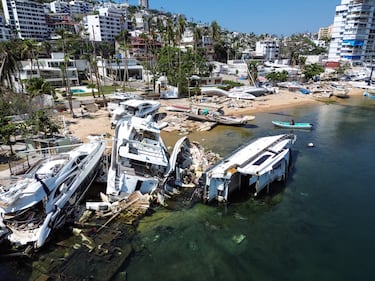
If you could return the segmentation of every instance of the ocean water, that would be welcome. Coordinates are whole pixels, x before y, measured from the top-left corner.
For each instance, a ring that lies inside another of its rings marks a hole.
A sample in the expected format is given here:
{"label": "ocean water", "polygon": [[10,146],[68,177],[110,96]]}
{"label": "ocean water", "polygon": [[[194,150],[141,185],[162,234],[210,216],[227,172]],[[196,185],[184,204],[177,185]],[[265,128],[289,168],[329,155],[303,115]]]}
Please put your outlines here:
{"label": "ocean water", "polygon": [[[375,254],[375,187],[373,180],[375,165],[375,101],[361,96],[350,98],[339,103],[312,105],[256,114],[256,119],[245,127],[218,126],[212,131],[192,134],[188,138],[198,141],[206,148],[224,156],[250,139],[270,135],[292,132],[298,136],[293,149],[293,166],[285,185],[278,184],[272,185],[270,194],[255,198],[248,193],[234,194],[227,205],[195,203],[180,201],[168,208],[160,208],[154,213],[141,220],[137,229],[138,234],[132,243],[136,253],[124,265],[115,279],[132,281],[145,280],[205,280],[210,281],[247,280],[289,280],[330,280],[375,280],[374,258]],[[314,123],[313,130],[291,130],[275,128],[270,122],[275,119]],[[9,268],[7,263],[0,262],[0,280],[23,280],[22,268],[17,269],[17,264]],[[167,145],[172,145],[178,137],[169,133],[165,138]],[[315,147],[308,147],[307,143],[313,143]]]}
{"label": "ocean water", "polygon": [[[190,136],[214,151],[225,155],[250,138],[289,132],[293,132],[298,136],[293,152],[294,164],[286,185],[273,185],[271,194],[255,198],[243,194],[234,197],[229,205],[203,204],[186,205],[172,210],[162,209],[141,221],[138,228],[139,236],[134,242],[138,251],[123,268],[118,281],[125,272],[129,281],[142,280],[267,280],[375,280],[374,258],[375,254],[375,186],[373,182],[375,171],[375,101],[360,97],[353,97],[339,104],[325,104],[287,109],[257,115],[251,126],[239,128],[221,126],[212,131]],[[314,123],[313,131],[292,131],[273,127],[271,119],[288,120],[293,119],[297,121]],[[314,147],[308,147],[307,143],[313,143]]]}

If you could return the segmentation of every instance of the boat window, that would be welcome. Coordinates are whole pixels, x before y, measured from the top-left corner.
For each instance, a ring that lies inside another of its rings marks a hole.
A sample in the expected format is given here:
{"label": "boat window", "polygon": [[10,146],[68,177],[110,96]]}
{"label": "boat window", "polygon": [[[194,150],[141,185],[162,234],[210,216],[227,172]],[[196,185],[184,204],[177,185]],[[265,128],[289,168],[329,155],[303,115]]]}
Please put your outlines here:
{"label": "boat window", "polygon": [[253,165],[257,165],[258,166],[260,165],[268,159],[271,155],[267,154],[266,154],[262,156],[258,159],[258,160],[253,163]]}

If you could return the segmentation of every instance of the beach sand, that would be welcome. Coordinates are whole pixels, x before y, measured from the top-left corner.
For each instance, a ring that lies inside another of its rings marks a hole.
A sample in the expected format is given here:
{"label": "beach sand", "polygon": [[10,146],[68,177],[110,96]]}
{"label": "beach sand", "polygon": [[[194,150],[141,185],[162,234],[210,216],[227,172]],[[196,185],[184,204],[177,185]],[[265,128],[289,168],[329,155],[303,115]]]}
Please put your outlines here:
{"label": "beach sand", "polygon": [[[297,92],[293,92],[286,90],[280,90],[278,93],[257,98],[255,101],[233,101],[233,106],[224,106],[223,109],[225,114],[238,116],[245,115],[255,115],[259,112],[265,112],[284,108],[305,105],[307,104],[320,103],[313,95],[307,95]],[[87,135],[104,135],[110,140],[114,134],[114,130],[110,128],[110,119],[106,108],[101,108],[96,112],[90,113],[84,117],[72,118],[69,113],[61,113],[64,117],[66,121],[68,131],[75,136],[79,138],[84,142],[88,142]],[[190,102],[188,98],[183,99],[161,100],[162,105],[159,111],[168,113],[165,109],[166,106],[173,104],[178,104],[187,106]],[[363,89],[353,88],[349,90],[349,96],[362,95]],[[336,98],[336,102],[340,102],[340,99]]]}

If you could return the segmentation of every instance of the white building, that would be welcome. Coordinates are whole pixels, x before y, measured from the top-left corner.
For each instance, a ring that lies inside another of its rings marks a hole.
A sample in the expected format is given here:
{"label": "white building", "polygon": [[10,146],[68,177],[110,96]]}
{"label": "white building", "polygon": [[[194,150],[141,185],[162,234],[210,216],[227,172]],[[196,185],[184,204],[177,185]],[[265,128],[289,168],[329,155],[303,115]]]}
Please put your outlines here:
{"label": "white building", "polygon": [[91,3],[84,1],[71,1],[69,2],[57,0],[50,3],[49,2],[50,10],[53,13],[67,13],[71,15],[84,14],[86,14],[93,11],[94,5]]}
{"label": "white building", "polygon": [[341,0],[341,4],[337,6],[333,25],[328,58],[329,61],[348,61],[355,65],[372,62],[375,57],[375,19],[374,15],[375,9],[375,0]]}
{"label": "white building", "polygon": [[[64,85],[64,76],[62,71],[64,64],[64,53],[52,53],[50,58],[40,58],[36,61],[35,59],[31,65],[30,60],[25,61],[21,61],[20,77],[21,81],[35,77],[40,77],[54,86],[58,86],[60,87]],[[76,66],[76,62],[73,60],[69,60],[67,66],[67,77],[69,80],[71,86],[79,85],[78,70]]]}
{"label": "white building", "polygon": [[139,7],[144,7],[142,8],[148,9],[149,8],[149,4],[148,0],[139,0]]}
{"label": "white building", "polygon": [[11,39],[10,29],[4,25],[4,21],[3,17],[0,16],[0,41],[5,41]]}
{"label": "white building", "polygon": [[49,36],[47,30],[45,7],[44,4],[29,0],[2,0],[2,3],[5,21],[11,27],[18,38],[23,39],[46,40]]}
{"label": "white building", "polygon": [[262,57],[267,61],[273,61],[278,59],[280,50],[278,41],[276,40],[264,40],[256,42],[255,56],[258,57]]}
{"label": "white building", "polygon": [[120,11],[110,8],[98,8],[98,14],[90,15],[85,16],[84,19],[86,32],[87,32],[89,36],[89,40],[94,41],[114,41],[116,36],[119,35],[122,30],[124,30],[124,19],[122,11]]}

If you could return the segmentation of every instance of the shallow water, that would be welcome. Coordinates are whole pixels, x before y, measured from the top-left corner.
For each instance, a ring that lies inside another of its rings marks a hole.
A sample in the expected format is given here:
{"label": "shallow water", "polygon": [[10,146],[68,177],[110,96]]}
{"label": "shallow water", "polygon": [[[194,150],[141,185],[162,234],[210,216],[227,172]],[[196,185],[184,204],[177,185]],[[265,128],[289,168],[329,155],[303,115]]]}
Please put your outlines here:
{"label": "shallow water", "polygon": [[[293,148],[293,167],[285,186],[273,184],[271,194],[254,199],[246,194],[234,195],[228,206],[213,204],[207,205],[199,203],[191,205],[178,202],[173,210],[161,208],[152,215],[141,220],[138,229],[139,234],[134,242],[136,253],[122,269],[116,280],[124,280],[125,271],[128,281],[145,280],[336,280],[375,280],[375,270],[373,266],[375,226],[375,191],[373,182],[375,151],[375,127],[371,121],[375,120],[375,101],[361,97],[353,97],[339,104],[325,104],[286,109],[256,115],[256,119],[246,127],[219,126],[208,132],[201,132],[188,136],[192,140],[198,140],[204,147],[224,156],[251,138],[290,132],[297,134],[297,141]],[[314,123],[314,129],[297,131],[275,128],[270,122],[275,119]],[[0,263],[1,280],[24,280],[16,263],[10,269],[8,264]],[[173,144],[178,137],[165,136],[167,145]],[[311,142],[315,145],[311,148],[306,145]],[[18,278],[13,274],[18,271]]]}
{"label": "shallow water", "polygon": [[[273,127],[270,120],[294,120],[314,123],[313,131],[294,131],[297,135],[297,141],[294,147],[294,166],[286,186],[275,185],[271,195],[255,199],[249,196],[241,199],[237,198],[227,206],[196,204],[191,207],[171,211],[163,209],[141,221],[139,228],[139,237],[136,243],[140,250],[123,269],[130,280],[161,280],[375,280],[375,270],[373,266],[375,225],[375,207],[373,203],[375,194],[372,180],[375,155],[375,127],[371,121],[375,119],[375,102],[358,96],[343,103],[293,108],[257,115],[251,126],[240,128],[220,126],[212,131],[191,136],[213,151],[225,155],[250,138],[292,131]],[[312,149],[306,145],[311,142],[315,145]]]}

